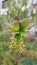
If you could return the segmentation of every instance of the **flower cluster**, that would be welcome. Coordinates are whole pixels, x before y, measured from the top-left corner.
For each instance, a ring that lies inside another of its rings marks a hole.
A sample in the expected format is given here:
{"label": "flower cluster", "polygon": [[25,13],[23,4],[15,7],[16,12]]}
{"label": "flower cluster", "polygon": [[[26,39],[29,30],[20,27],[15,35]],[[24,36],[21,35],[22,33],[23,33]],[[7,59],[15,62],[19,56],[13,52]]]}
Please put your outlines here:
{"label": "flower cluster", "polygon": [[17,48],[17,43],[15,39],[12,39],[11,43],[10,41],[10,47],[9,45],[10,50],[16,50]]}
{"label": "flower cluster", "polygon": [[26,50],[25,45],[23,41],[21,41],[19,46],[19,50],[21,55],[25,54],[25,53]]}

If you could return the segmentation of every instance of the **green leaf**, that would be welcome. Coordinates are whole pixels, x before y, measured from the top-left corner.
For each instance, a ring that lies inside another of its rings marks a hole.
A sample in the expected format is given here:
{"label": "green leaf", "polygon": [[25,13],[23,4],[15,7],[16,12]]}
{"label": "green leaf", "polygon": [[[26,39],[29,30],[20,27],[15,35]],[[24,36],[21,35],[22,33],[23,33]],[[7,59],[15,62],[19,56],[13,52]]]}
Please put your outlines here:
{"label": "green leaf", "polygon": [[25,30],[29,23],[29,21],[27,19],[26,21],[22,21],[21,24],[22,31],[23,30]]}
{"label": "green leaf", "polygon": [[9,24],[8,26],[11,31],[13,32],[17,32],[19,29],[19,25],[15,25],[17,26]]}

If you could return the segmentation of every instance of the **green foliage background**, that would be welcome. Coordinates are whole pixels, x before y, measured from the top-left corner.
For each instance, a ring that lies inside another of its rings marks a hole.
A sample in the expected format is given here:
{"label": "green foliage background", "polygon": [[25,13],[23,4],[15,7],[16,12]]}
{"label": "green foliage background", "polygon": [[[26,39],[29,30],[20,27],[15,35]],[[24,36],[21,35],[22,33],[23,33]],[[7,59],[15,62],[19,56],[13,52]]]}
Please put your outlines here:
{"label": "green foliage background", "polygon": [[[24,6],[27,7],[27,0],[23,0],[21,1],[21,0],[18,0],[18,3],[19,3],[19,8],[18,5],[15,0],[12,0],[11,4],[9,1],[5,2],[6,3],[4,7],[6,8],[7,7],[8,8],[7,15],[5,16],[5,15],[0,15],[0,65],[27,65],[28,64],[28,65],[37,65],[37,60],[34,60],[33,61],[30,59],[30,61],[29,60],[27,60],[28,58],[27,59],[25,57],[21,56],[19,54],[17,50],[17,53],[16,53],[16,50],[15,53],[12,53],[12,51],[9,49],[9,44],[10,44],[10,38],[12,36],[12,33],[8,31],[11,30],[9,29],[10,26],[8,25],[8,22],[12,26],[11,22],[12,23],[13,20],[14,19],[14,16],[18,15],[20,17],[20,19],[23,19],[23,18],[30,18],[27,15],[28,14],[29,8],[26,8],[24,11],[21,10],[22,7],[24,7]],[[21,33],[24,38],[26,34],[25,31],[23,31],[24,28],[27,26],[27,23],[24,25],[24,23],[21,23],[21,27],[19,26],[20,27],[20,30],[18,31],[19,32],[19,34],[17,34],[14,36],[17,38],[19,37],[20,40],[20,37],[21,37]],[[34,49],[37,50],[37,47],[36,48],[37,44],[35,45],[35,42],[33,43],[26,42],[25,46],[26,45],[26,47],[27,49]],[[34,18],[36,15],[33,15],[33,13],[31,13],[31,16],[32,16],[32,20],[34,20]],[[20,31],[20,30],[22,30]],[[20,32],[22,32],[20,33]],[[18,57],[19,56],[19,58]],[[20,6],[21,6],[21,7]],[[23,25],[22,24],[23,24]],[[9,26],[9,27],[8,27]],[[12,28],[12,27],[11,28]],[[22,28],[22,29],[21,28]],[[17,32],[17,31],[16,31]],[[22,60],[21,60],[22,59]]]}

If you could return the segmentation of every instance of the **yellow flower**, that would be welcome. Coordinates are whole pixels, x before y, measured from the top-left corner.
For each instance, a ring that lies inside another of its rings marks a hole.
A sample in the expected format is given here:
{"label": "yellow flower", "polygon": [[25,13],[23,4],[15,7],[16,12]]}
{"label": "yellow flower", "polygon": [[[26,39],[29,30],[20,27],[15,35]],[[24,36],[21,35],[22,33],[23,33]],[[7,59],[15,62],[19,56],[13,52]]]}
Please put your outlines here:
{"label": "yellow flower", "polygon": [[11,45],[8,47],[11,49],[13,49],[13,46]]}
{"label": "yellow flower", "polygon": [[23,46],[24,47],[25,47],[24,43]]}

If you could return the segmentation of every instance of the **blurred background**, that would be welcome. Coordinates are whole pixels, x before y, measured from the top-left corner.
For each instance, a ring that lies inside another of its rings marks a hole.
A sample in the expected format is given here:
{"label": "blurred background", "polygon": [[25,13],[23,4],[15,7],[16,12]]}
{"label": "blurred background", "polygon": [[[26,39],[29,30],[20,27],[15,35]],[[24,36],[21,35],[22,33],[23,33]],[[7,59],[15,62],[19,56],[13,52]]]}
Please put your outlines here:
{"label": "blurred background", "polygon": [[37,65],[37,0],[0,0],[0,65]]}

